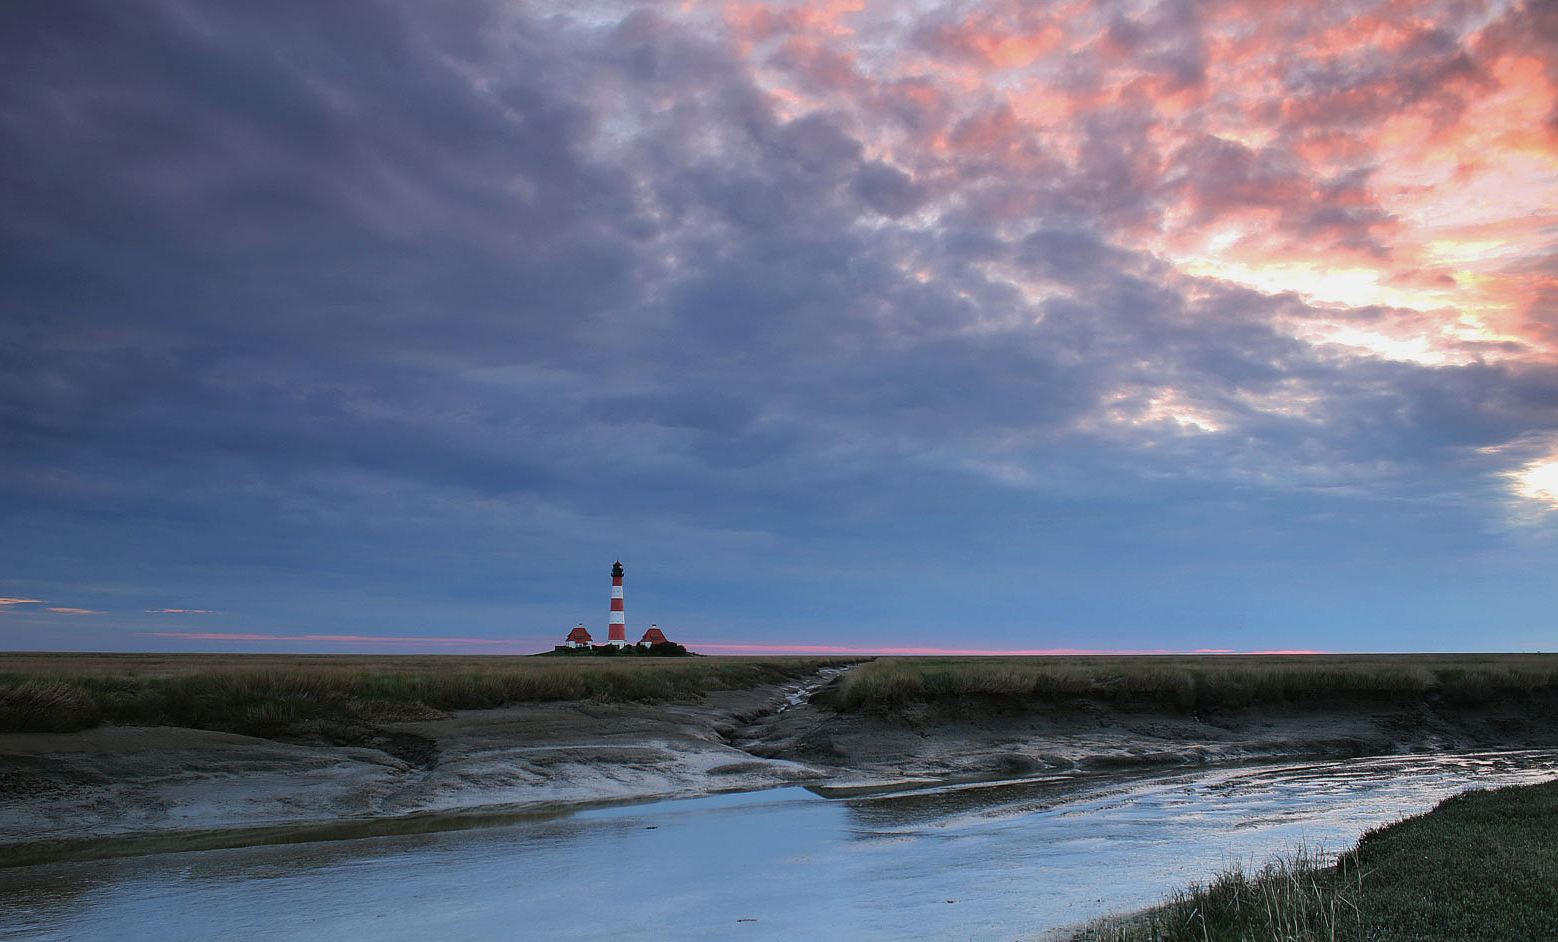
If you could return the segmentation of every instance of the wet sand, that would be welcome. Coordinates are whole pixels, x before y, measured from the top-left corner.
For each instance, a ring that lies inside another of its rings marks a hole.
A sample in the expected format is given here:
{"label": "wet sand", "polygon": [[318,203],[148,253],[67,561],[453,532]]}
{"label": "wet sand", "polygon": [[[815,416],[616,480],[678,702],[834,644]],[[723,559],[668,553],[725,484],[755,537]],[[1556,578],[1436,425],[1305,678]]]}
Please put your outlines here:
{"label": "wet sand", "polygon": [[996,700],[914,708],[892,715],[842,714],[804,700],[829,674],[810,683],[716,692],[699,702],[654,704],[548,703],[459,712],[442,719],[386,725],[361,745],[339,746],[281,742],[216,732],[168,727],[106,727],[68,734],[0,734],[0,864],[141,852],[166,846],[229,846],[322,836],[461,826],[482,816],[535,815],[582,805],[694,796],[804,783],[823,794],[1070,770],[1206,764],[1259,757],[1339,756],[1558,746],[1558,704],[1546,701],[1495,705],[1460,711],[1447,704],[1336,703],[1319,710],[1252,710],[1216,715],[1118,712],[1085,702],[1042,708]]}

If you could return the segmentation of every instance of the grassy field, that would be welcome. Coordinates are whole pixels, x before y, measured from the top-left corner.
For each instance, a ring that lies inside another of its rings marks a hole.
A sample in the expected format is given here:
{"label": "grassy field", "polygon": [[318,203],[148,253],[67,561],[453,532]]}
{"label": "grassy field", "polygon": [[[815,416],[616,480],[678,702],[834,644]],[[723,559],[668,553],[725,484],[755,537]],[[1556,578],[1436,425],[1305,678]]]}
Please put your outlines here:
{"label": "grassy field", "polygon": [[1332,865],[1303,854],[1252,874],[1229,871],[1209,884],[1180,893],[1164,907],[1120,925],[1105,924],[1078,935],[1075,942],[1218,942],[1238,940],[1284,940],[1290,942],[1439,942],[1558,939],[1558,781],[1463,794],[1450,798],[1432,812],[1371,831]]}
{"label": "grassy field", "polygon": [[[846,659],[765,657],[578,659],[513,656],[423,656],[123,654],[0,654],[0,731],[69,731],[108,722],[180,725],[267,735],[319,718],[365,723],[436,716],[440,711],[546,700],[657,701],[698,697],[709,690],[742,688],[802,676]],[[893,713],[915,703],[955,704],[997,697],[1019,704],[1064,707],[1067,702],[1087,700],[1132,709],[1178,712],[1259,705],[1325,706],[1362,700],[1385,702],[1437,697],[1454,706],[1558,691],[1558,654],[1347,655],[880,658],[856,668],[824,702],[836,710]]]}
{"label": "grassy field", "polygon": [[0,654],[0,731],[66,732],[110,722],[151,725],[161,724],[269,735],[312,722],[371,724],[390,720],[428,718],[447,710],[494,707],[516,702],[585,699],[604,701],[660,701],[698,697],[714,689],[738,689],[805,676],[843,659],[754,657],[606,659],[543,659],[521,656],[407,656],[128,654]]}
{"label": "grassy field", "polygon": [[1558,654],[1368,655],[1069,656],[1051,657],[882,658],[854,670],[830,701],[836,710],[892,712],[912,703],[946,703],[990,697],[1057,704],[1067,701],[1088,700],[1147,710],[1184,711],[1259,705],[1326,705],[1342,701],[1372,700],[1386,702],[1438,696],[1450,704],[1470,704],[1558,689]]}

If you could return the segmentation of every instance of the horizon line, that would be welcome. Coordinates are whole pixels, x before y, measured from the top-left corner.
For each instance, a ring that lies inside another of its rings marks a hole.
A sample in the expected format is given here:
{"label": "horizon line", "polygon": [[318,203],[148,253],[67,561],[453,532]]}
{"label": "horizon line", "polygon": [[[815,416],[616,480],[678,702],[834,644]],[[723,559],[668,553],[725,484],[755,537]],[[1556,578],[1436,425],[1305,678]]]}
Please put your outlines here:
{"label": "horizon line", "polygon": [[[1145,648],[1034,648],[901,646],[826,644],[780,644],[686,641],[673,640],[691,650],[714,652],[718,655],[823,655],[898,656],[1111,656],[1176,655],[1305,655],[1334,654],[1339,652],[1317,649]],[[135,632],[136,637],[235,644],[266,643],[397,645],[419,649],[436,648],[472,650],[498,648],[511,649],[485,653],[546,653],[533,650],[535,643],[517,639],[458,637],[412,637],[351,634],[304,634],[290,635],[254,632]]]}

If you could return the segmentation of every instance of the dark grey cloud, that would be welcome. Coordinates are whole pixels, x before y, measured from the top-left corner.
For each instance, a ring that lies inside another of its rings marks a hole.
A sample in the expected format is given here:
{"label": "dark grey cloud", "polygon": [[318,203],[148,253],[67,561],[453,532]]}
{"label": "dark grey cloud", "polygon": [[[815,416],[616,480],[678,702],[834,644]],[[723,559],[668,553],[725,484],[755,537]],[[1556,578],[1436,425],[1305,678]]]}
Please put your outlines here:
{"label": "dark grey cloud", "polygon": [[924,201],[924,195],[907,174],[895,167],[879,162],[872,162],[864,165],[857,171],[853,183],[854,191],[864,204],[876,212],[886,216],[899,217],[916,210]]}

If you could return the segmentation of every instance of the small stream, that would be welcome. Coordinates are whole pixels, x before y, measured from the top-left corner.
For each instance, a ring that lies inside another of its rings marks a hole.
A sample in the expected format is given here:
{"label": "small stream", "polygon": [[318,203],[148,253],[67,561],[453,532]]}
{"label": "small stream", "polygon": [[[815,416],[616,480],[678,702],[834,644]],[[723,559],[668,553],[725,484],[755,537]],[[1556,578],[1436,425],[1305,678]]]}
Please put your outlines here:
{"label": "small stream", "polygon": [[856,665],[850,665],[822,668],[816,674],[788,684],[781,688],[783,701],[774,711],[775,715],[783,713],[792,708],[809,701],[813,695],[823,687],[852,670]]}
{"label": "small stream", "polygon": [[1110,776],[1059,776],[831,798],[794,788],[576,811],[550,819],[471,830],[64,863],[0,870],[0,939],[83,940],[277,939],[358,940],[1025,939],[1111,911],[1138,908],[1227,865],[1259,863],[1302,845],[1335,851],[1350,846],[1364,830],[1424,810],[1464,788],[1528,783],[1558,777],[1558,751],[1525,751],[1261,764]]}

